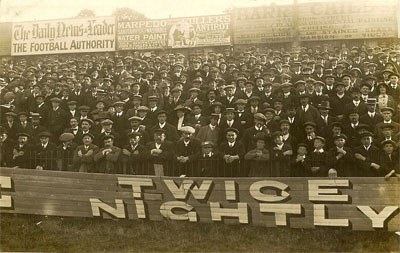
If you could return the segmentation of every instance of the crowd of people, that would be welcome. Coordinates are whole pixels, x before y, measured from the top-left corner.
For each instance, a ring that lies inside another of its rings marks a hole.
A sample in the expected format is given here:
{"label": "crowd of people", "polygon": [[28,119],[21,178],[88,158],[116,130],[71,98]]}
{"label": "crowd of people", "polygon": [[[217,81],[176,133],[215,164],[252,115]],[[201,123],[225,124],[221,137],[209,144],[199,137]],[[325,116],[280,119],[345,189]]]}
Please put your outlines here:
{"label": "crowd of people", "polygon": [[0,142],[1,148],[1,166],[43,170],[53,170],[95,173],[120,173],[177,176],[276,177],[326,177],[334,175],[341,177],[399,176],[400,85],[399,81],[400,61],[400,45],[383,45],[372,48],[362,45],[348,48],[344,43],[341,47],[317,46],[310,48],[301,47],[289,50],[251,47],[243,51],[228,48],[204,54],[160,53],[146,54],[136,51],[110,53],[38,56],[4,58],[0,64],[1,112]]}

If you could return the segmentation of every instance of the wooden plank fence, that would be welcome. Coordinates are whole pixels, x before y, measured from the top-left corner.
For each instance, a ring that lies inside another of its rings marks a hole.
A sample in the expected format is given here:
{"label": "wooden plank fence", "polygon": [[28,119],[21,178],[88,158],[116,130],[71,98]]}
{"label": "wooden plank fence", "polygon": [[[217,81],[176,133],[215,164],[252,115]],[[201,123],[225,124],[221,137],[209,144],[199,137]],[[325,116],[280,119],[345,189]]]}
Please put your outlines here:
{"label": "wooden plank fence", "polygon": [[245,224],[268,227],[286,226],[294,228],[316,228],[321,226],[338,227],[346,227],[353,230],[377,230],[400,231],[400,192],[398,178],[387,179],[381,178],[207,178],[184,178],[129,175],[93,174],[72,172],[44,171],[10,168],[0,168],[0,213],[10,213],[78,217],[161,220],[165,219],[195,222]]}

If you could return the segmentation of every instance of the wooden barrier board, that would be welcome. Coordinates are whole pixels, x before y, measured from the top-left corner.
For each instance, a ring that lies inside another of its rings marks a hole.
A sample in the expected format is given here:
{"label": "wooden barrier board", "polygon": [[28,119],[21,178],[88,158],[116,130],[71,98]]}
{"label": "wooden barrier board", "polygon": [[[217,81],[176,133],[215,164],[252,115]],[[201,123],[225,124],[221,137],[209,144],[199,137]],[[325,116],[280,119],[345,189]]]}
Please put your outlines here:
{"label": "wooden barrier board", "polygon": [[195,222],[245,224],[268,227],[286,226],[294,228],[315,228],[323,226],[336,227],[346,227],[353,230],[377,230],[398,231],[400,227],[400,192],[398,178],[392,178],[388,180],[381,178],[201,178],[184,178],[124,175],[93,174],[69,172],[43,171],[9,168],[0,168],[0,212],[26,214],[81,217],[161,220],[165,219]]}

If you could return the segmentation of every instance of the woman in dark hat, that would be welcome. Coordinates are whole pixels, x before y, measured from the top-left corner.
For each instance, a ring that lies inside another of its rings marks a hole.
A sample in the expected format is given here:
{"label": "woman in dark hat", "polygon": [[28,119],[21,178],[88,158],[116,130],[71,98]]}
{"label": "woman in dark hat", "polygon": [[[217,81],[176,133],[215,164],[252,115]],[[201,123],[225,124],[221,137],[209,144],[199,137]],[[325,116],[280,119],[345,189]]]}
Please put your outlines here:
{"label": "woman in dark hat", "polygon": [[377,101],[376,102],[379,109],[386,107],[390,107],[393,108],[396,106],[395,101],[393,97],[387,93],[389,89],[388,85],[384,83],[379,83],[377,87],[377,90],[378,94],[376,97]]}
{"label": "woman in dark hat", "polygon": [[182,105],[177,105],[174,109],[173,114],[172,112],[170,123],[179,131],[182,127],[187,126],[194,126],[194,120],[191,116],[190,114],[191,110],[189,107]]}

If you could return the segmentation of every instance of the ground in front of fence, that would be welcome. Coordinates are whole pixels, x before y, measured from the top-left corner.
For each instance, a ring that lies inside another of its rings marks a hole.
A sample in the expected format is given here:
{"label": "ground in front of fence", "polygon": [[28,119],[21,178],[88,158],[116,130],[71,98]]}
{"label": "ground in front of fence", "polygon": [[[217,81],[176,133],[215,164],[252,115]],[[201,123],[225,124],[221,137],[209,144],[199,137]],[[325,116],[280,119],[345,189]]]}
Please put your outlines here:
{"label": "ground in front of fence", "polygon": [[353,232],[346,229],[329,228],[309,229],[267,228],[247,226],[216,224],[196,224],[184,222],[173,222],[165,221],[161,222],[139,221],[86,219],[82,218],[66,218],[23,215],[1,214],[1,251],[60,251],[64,252],[137,251],[202,251],[273,252],[400,252],[400,237],[392,233],[380,231],[372,232]]}

